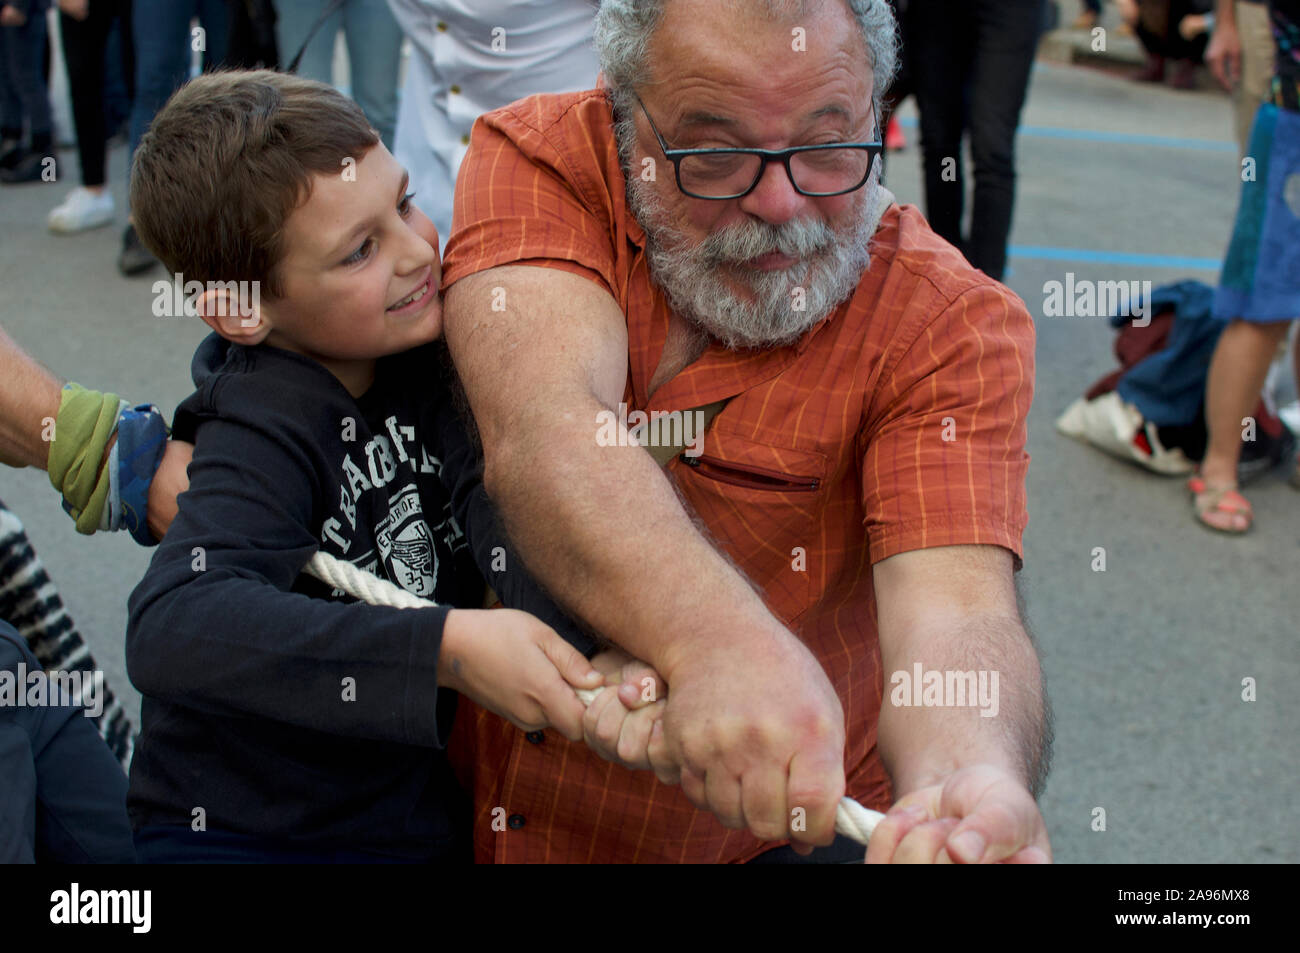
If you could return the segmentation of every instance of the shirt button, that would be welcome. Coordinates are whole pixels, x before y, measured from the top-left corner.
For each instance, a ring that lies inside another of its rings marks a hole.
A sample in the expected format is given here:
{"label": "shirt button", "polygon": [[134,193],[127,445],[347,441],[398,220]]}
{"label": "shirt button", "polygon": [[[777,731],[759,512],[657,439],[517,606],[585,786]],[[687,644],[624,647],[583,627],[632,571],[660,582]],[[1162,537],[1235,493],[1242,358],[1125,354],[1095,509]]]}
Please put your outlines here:
{"label": "shirt button", "polygon": [[448,26],[445,22],[439,21],[436,25],[436,29],[440,32],[445,32],[448,30]]}
{"label": "shirt button", "polygon": [[461,93],[461,88],[458,84],[454,84],[449,87],[450,93],[458,95]]}
{"label": "shirt button", "polygon": [[542,744],[544,740],[544,732],[540,730],[527,732],[525,736],[527,741],[536,745]]}
{"label": "shirt button", "polygon": [[462,135],[460,140],[463,145],[468,145],[470,142],[470,136],[467,134]]}
{"label": "shirt button", "polygon": [[526,823],[524,816],[519,814],[514,814],[509,816],[508,821],[509,828],[513,830],[518,830],[523,828]]}

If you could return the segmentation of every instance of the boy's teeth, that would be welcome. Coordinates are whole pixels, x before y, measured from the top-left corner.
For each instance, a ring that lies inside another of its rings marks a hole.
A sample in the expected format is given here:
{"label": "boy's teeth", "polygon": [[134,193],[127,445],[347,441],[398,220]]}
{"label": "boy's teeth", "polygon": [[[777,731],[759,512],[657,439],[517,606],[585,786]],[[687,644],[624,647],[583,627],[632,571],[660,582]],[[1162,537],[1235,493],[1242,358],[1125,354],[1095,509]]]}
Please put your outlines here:
{"label": "boy's teeth", "polygon": [[421,298],[427,292],[428,288],[427,283],[405,298],[396,304],[391,306],[389,310],[397,310]]}

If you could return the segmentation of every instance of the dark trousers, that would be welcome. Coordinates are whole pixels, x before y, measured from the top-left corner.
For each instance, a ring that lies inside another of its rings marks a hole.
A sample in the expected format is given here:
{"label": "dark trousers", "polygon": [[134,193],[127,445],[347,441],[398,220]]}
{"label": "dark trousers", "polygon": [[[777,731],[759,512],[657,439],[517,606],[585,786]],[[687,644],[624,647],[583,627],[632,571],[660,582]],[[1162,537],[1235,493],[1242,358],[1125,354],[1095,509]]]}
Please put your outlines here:
{"label": "dark trousers", "polygon": [[162,864],[218,863],[235,864],[400,864],[433,863],[451,865],[472,863],[472,848],[467,838],[430,857],[422,859],[396,856],[353,848],[336,848],[214,829],[195,831],[190,827],[175,825],[147,825],[135,832],[135,845],[141,863]]}
{"label": "dark trousers", "polygon": [[67,68],[83,186],[102,186],[106,180],[106,142],[109,132],[106,125],[105,90],[105,69],[107,46],[115,18],[120,24],[117,34],[121,41],[121,58],[128,97],[133,95],[134,59],[131,35],[131,0],[92,0],[86,20],[78,21],[64,13],[60,14],[63,53]]}
{"label": "dark trousers", "polygon": [[1135,32],[1147,52],[1154,56],[1180,60],[1202,61],[1209,39],[1209,34],[1203,34],[1189,41],[1183,38],[1178,29],[1179,24],[1184,17],[1196,13],[1208,13],[1212,6],[1204,0],[1144,0],[1140,5],[1140,16]]}
{"label": "dark trousers", "polygon": [[798,854],[788,845],[772,849],[756,857],[747,863],[752,864],[858,864],[864,863],[866,848],[844,836],[837,834],[832,844],[822,848],[817,848],[810,854],[804,857]]}
{"label": "dark trousers", "polygon": [[[910,0],[903,32],[914,94],[918,103],[925,176],[925,198],[928,221],[937,233],[963,251],[972,265],[1000,281],[1005,269],[1007,240],[1011,227],[1015,188],[1014,139],[1042,24],[1043,0]],[[968,130],[974,171],[973,203],[969,239],[963,239],[964,184],[962,142]]]}
{"label": "dark trousers", "polygon": [[133,34],[136,61],[135,90],[130,126],[130,147],[132,156],[154,116],[175,90],[189,78],[190,58],[197,38],[191,29],[191,18],[197,16],[202,30],[204,69],[223,64],[227,56],[232,0],[133,0]]}
{"label": "dark trousers", "polygon": [[[0,703],[0,863],[134,863],[135,855],[125,804],[128,783],[121,767],[83,708],[64,703],[22,707]],[[18,675],[20,662],[28,674],[41,671],[41,664],[28,649],[22,636],[10,625],[0,621],[0,670]],[[26,690],[20,682],[15,689]]]}
{"label": "dark trousers", "polygon": [[51,111],[46,81],[47,22],[44,11],[33,9],[23,26],[0,26],[0,127],[21,137],[25,119],[32,140],[47,138],[51,135]]}

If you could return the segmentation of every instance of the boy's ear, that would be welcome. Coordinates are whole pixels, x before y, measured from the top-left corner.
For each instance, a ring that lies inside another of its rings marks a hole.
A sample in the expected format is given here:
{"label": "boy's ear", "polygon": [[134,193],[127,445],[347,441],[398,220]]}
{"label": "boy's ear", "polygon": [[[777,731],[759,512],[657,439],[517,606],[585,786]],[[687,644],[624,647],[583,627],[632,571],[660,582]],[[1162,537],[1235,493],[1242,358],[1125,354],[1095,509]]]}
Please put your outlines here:
{"label": "boy's ear", "polygon": [[241,301],[239,295],[231,293],[229,288],[209,287],[200,294],[195,303],[199,316],[223,338],[233,343],[251,346],[262,342],[272,328],[261,306],[259,296],[253,295],[251,301]]}

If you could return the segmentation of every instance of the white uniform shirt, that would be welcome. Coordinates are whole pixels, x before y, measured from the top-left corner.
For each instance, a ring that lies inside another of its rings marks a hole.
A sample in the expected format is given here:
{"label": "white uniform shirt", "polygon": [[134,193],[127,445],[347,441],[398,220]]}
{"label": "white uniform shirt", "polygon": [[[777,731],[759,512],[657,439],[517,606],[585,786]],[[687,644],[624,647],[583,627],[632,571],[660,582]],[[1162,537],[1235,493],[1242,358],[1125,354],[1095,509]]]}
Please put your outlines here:
{"label": "white uniform shirt", "polygon": [[455,176],[468,147],[470,129],[478,115],[532,94],[575,91],[594,88],[599,67],[592,43],[595,7],[591,0],[389,0],[389,5],[412,44],[395,132],[395,158],[408,169],[415,203],[437,225],[443,249],[450,234]]}

